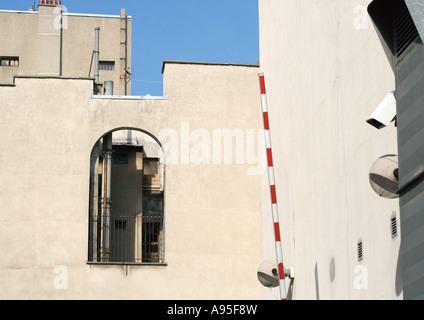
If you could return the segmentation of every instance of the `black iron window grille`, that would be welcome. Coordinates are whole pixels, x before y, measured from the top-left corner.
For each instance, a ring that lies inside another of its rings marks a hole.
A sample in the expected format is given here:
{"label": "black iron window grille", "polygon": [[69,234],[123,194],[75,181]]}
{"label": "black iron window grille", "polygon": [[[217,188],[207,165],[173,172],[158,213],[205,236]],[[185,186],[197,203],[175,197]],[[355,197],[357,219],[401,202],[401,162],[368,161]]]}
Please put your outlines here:
{"label": "black iron window grille", "polygon": [[164,217],[161,215],[154,215],[148,216],[140,214],[138,215],[130,215],[112,214],[109,216],[104,215],[94,216],[91,222],[93,228],[92,251],[92,262],[115,263],[164,263]]}

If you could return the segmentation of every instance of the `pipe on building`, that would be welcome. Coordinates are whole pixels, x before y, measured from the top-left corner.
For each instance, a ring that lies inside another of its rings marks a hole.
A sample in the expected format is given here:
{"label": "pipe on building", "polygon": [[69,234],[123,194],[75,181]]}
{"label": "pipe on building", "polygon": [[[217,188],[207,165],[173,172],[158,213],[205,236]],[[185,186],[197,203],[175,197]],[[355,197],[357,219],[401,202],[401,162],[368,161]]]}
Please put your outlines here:
{"label": "pipe on building", "polygon": [[125,10],[125,95],[128,95],[128,79],[127,81],[128,73],[128,17]]}
{"label": "pipe on building", "polygon": [[124,70],[124,74],[121,74],[121,78],[124,82],[124,95],[128,95],[128,82],[132,79],[128,80],[128,77],[130,74],[128,70],[128,17],[126,11],[126,9],[122,8],[120,17],[121,21],[121,65],[120,67]]}
{"label": "pipe on building", "polygon": [[94,59],[94,72],[95,84],[98,84],[99,82],[99,51],[100,43],[99,45],[100,39],[100,27],[96,27],[95,30],[95,40]]}
{"label": "pipe on building", "polygon": [[[60,62],[59,69],[59,75],[62,76],[63,74],[63,8],[61,8],[60,11],[60,49],[59,47],[60,53],[60,59],[59,64]],[[61,1],[58,1],[58,5],[61,5]],[[60,2],[60,4],[59,3]]]}
{"label": "pipe on building", "polygon": [[102,262],[109,262],[110,258],[110,229],[111,207],[111,184],[112,162],[112,133],[111,133],[103,137],[103,172],[102,195],[102,249],[101,258]]}

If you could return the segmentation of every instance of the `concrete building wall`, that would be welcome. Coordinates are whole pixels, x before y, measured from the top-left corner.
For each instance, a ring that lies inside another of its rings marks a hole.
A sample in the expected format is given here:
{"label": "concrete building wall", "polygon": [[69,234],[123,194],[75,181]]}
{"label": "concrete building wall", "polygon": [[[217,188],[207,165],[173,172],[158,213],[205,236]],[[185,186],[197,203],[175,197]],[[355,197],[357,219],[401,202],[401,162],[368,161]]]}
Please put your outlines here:
{"label": "concrete building wall", "polygon": [[[395,88],[394,76],[366,10],[369,0],[332,1],[328,0],[259,0],[260,31],[260,64],[266,80],[271,132],[285,267],[295,267],[295,281],[286,280],[289,296],[294,299],[402,299],[402,286],[399,263],[400,236],[392,239],[390,229],[391,215],[399,215],[399,201],[379,198],[370,187],[368,173],[373,162],[382,155],[397,153],[396,128],[392,125],[380,131],[367,124],[367,119],[386,95]],[[262,206],[262,259],[275,258],[270,206],[265,202]],[[263,297],[273,299],[279,297],[277,289],[263,289]],[[363,247],[363,261],[358,261],[357,244],[361,239]],[[268,188],[263,188],[263,199],[269,198]],[[262,180],[267,183],[267,175]]]}
{"label": "concrete building wall", "polygon": [[[260,232],[261,176],[248,171],[258,165],[250,157],[248,161],[224,163],[207,161],[207,153],[225,154],[224,143],[213,146],[207,139],[213,136],[213,129],[239,129],[247,138],[250,129],[255,134],[252,142],[257,149],[260,124],[257,78],[258,67],[165,62],[164,83],[168,96],[144,98],[90,97],[93,87],[93,80],[46,78],[15,78],[15,86],[0,87],[0,101],[2,134],[0,138],[0,205],[2,209],[0,229],[0,298],[5,299],[260,299],[260,286],[255,272],[260,262]],[[165,209],[165,266],[135,266],[87,264],[90,158],[95,143],[106,133],[123,128],[142,129],[158,139],[166,152]],[[174,158],[172,152],[178,152],[178,157]],[[188,149],[189,161],[185,158]]]}
{"label": "concrete building wall", "polygon": [[[124,95],[125,91],[124,84],[126,79],[121,79],[121,75],[126,74],[121,66],[121,58],[126,57],[120,44],[126,39],[121,39],[121,21],[119,17],[98,17],[74,15],[64,15],[67,20],[67,27],[63,33],[63,74],[70,77],[87,77],[89,74],[91,60],[94,47],[94,29],[100,26],[100,61],[112,61],[116,63],[113,71],[105,70],[100,70],[100,82],[109,81],[114,81],[114,94]],[[128,18],[128,71],[131,72],[131,31],[132,19]],[[131,83],[129,82],[127,86],[127,95],[131,95]],[[92,65],[90,77],[94,75],[94,65]],[[86,36],[80,37],[84,34]]]}
{"label": "concrete building wall", "polygon": [[[13,14],[6,12],[0,12],[0,28],[1,32],[0,43],[0,56],[20,56],[19,67],[4,67],[0,66],[0,83],[13,83],[13,75],[35,75],[37,71],[37,56],[38,42],[37,35],[38,29],[37,25],[38,21],[38,15],[33,12],[29,12],[18,14]],[[25,37],[19,36],[18,38],[17,34],[22,35],[26,35]]]}
{"label": "concrete building wall", "polygon": [[[13,76],[18,75],[32,76],[37,75],[41,76],[94,77],[93,51],[95,47],[95,28],[100,26],[100,61],[112,61],[116,63],[113,71],[100,71],[100,82],[109,81],[114,81],[114,93],[120,95],[131,94],[130,77],[127,73],[127,79],[120,77],[125,74],[124,67],[124,58],[127,57],[127,70],[131,73],[131,36],[132,18],[128,17],[126,25],[123,18],[126,14],[125,9],[120,15],[112,16],[74,14],[66,12],[66,7],[57,5],[39,5],[39,11],[20,12],[16,11],[0,11],[0,56],[14,56],[19,57],[19,67],[0,67],[0,84],[13,83]],[[127,41],[127,54],[125,54],[125,41]],[[125,91],[125,84],[128,80],[127,91]],[[127,37],[125,33],[125,26],[127,30]]]}

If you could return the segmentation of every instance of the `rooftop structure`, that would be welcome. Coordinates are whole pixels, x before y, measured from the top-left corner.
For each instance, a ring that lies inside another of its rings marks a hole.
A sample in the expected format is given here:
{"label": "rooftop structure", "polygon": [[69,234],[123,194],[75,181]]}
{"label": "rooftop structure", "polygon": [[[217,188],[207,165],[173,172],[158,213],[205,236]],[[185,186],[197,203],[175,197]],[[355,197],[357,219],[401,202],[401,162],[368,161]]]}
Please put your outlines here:
{"label": "rooftop structure", "polygon": [[10,11],[0,10],[0,84],[12,84],[14,76],[52,76],[85,78],[95,78],[95,47],[96,27],[99,31],[99,50],[98,79],[99,92],[103,93],[107,85],[113,88],[115,94],[124,95],[131,95],[131,34],[132,18],[126,14],[126,10],[122,9],[120,15],[113,16],[109,15],[77,14],[68,13],[60,1],[40,1],[37,12],[33,7],[28,11]]}

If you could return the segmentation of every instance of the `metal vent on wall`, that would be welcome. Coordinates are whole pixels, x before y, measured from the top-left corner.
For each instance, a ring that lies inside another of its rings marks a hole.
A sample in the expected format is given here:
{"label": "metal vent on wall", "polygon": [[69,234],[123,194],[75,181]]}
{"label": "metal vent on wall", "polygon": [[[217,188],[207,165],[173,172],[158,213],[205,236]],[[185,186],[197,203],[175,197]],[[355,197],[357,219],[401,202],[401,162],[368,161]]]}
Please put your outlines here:
{"label": "metal vent on wall", "polygon": [[397,220],[396,215],[395,215],[391,217],[391,234],[392,238],[395,238],[397,235]]}
{"label": "metal vent on wall", "polygon": [[407,6],[404,0],[399,2],[399,6],[395,11],[395,31],[396,51],[397,63],[400,63],[405,56],[414,48],[414,43],[422,43],[417,29]]}
{"label": "metal vent on wall", "polygon": [[362,261],[363,259],[363,244],[362,240],[359,240],[357,244],[358,261]]}

